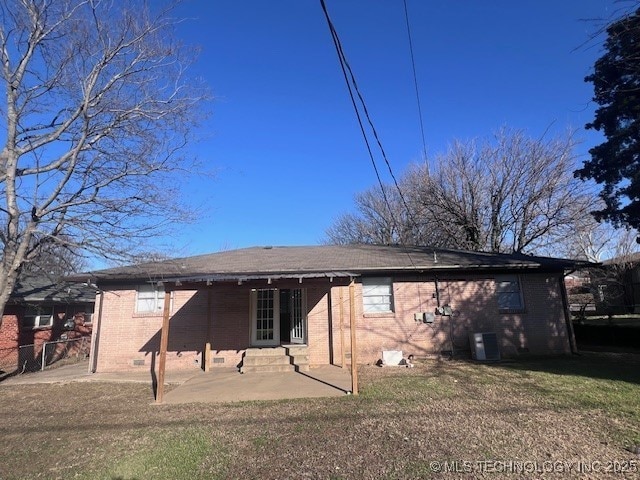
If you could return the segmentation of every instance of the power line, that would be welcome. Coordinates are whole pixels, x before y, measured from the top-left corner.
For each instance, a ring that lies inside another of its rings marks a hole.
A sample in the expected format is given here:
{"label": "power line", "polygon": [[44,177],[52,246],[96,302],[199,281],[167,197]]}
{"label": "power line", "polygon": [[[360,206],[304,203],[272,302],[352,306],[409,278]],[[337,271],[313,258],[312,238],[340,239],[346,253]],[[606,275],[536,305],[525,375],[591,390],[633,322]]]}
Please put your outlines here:
{"label": "power line", "polygon": [[[329,16],[324,0],[320,0],[321,5],[338,55],[339,61],[360,128],[362,134],[377,178],[380,186],[384,201],[389,212],[394,228],[399,232],[399,226],[392,209],[385,191],[384,185],[381,179],[370,145],[355,98],[354,93],[355,92],[361,104],[365,116],[368,122],[399,195],[408,218],[417,232],[418,226],[399,186],[385,152],[380,139],[374,126],[365,104],[364,99],[359,89],[353,72],[347,60],[336,30]],[[398,239],[402,246],[407,257],[413,268],[417,270],[417,267],[408,248],[407,248],[401,235]],[[422,297],[420,291],[420,286],[418,286],[418,292],[419,304],[422,305]]]}
{"label": "power line", "polygon": [[407,0],[403,0],[407,33],[408,37],[409,46],[415,90],[419,117],[419,121],[423,150],[423,154],[426,160],[426,142],[425,138],[423,117],[419,92],[413,45],[408,12]]}
{"label": "power line", "polygon": [[362,110],[372,132],[385,163],[404,207],[407,215],[413,225],[417,228],[415,220],[394,174],[392,168],[367,108],[363,97],[358,86],[355,76],[347,60],[336,30],[331,20],[324,0],[320,0],[321,5],[338,55],[340,64],[343,74],[356,115],[378,182],[380,186],[384,201],[387,207],[395,228],[398,230],[398,223],[395,218],[376,164],[374,156],[363,124],[361,115],[355,97],[356,95],[361,105]]}
{"label": "power line", "polygon": [[[380,174],[376,164],[375,160],[356,101],[353,90],[358,85],[355,85],[355,79],[349,65],[343,50],[339,37],[331,20],[324,0],[320,0],[321,5],[325,16],[339,60],[340,65],[349,94],[366,147],[380,187],[382,192],[383,198],[394,222],[393,216]],[[348,70],[354,83],[353,88],[346,70]],[[359,95],[360,100],[362,101],[361,95]]]}

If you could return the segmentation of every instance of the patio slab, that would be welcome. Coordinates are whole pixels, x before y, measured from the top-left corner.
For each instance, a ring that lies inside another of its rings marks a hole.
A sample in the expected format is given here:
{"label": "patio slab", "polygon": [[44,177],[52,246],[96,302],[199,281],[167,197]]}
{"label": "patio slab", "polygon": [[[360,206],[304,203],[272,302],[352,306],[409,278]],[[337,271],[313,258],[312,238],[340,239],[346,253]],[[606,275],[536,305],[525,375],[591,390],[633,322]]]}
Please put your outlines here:
{"label": "patio slab", "polygon": [[228,402],[301,398],[341,396],[351,392],[351,378],[349,370],[334,366],[312,367],[309,372],[279,372],[239,374],[236,369],[214,369],[209,372],[200,372],[164,395],[164,404],[174,404],[198,402]]}
{"label": "patio slab", "polygon": [[[312,367],[309,372],[260,372],[241,374],[234,368],[215,368],[206,373],[200,370],[168,371],[165,377],[165,385],[172,384],[178,386],[164,394],[164,404],[176,404],[202,402],[228,402],[338,396],[344,395],[351,392],[351,382],[350,369],[345,369],[335,366]],[[121,372],[110,372],[88,373],[88,361],[78,364],[49,369],[42,372],[18,375],[4,379],[0,384],[0,388],[12,385],[81,382],[131,382],[152,384],[154,377],[148,370]]]}
{"label": "patio slab", "polygon": [[[81,363],[46,369],[45,371],[22,374],[22,375],[9,376],[0,381],[0,386],[36,384],[66,383],[75,382],[86,382],[99,381],[119,383],[142,383],[151,384],[153,380],[153,376],[149,370],[143,369],[137,371],[115,372],[107,372],[89,373],[88,368],[89,364],[87,360]],[[181,384],[201,371],[200,370],[189,370],[167,371],[165,378],[165,384]]]}

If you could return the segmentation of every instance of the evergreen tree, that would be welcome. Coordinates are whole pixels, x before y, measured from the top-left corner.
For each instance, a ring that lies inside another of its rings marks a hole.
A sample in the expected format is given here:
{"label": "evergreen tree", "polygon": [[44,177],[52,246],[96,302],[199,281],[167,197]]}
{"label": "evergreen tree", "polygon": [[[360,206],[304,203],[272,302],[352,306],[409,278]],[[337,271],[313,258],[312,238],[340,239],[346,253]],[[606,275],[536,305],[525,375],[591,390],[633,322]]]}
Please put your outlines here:
{"label": "evergreen tree", "polygon": [[602,186],[601,197],[604,201],[604,208],[593,212],[597,220],[607,220],[618,226],[622,225],[636,228],[640,227],[640,8],[610,24],[606,29],[608,37],[604,45],[605,54],[595,62],[593,73],[584,79],[594,85],[594,100],[599,106],[595,113],[594,121],[586,125],[587,129],[602,131],[607,140],[590,150],[591,158],[585,162],[582,168],[576,171],[576,175],[583,179],[592,179]]}

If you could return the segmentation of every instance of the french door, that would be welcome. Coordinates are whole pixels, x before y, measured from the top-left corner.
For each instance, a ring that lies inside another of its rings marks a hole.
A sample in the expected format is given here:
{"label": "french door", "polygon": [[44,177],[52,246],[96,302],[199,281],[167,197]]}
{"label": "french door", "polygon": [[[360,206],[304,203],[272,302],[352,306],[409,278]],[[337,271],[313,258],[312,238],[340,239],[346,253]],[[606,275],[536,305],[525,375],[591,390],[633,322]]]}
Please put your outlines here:
{"label": "french door", "polygon": [[306,333],[306,308],[304,295],[304,291],[301,289],[292,289],[290,295],[290,309],[291,313],[290,334],[290,342],[296,344],[301,344],[305,343]]}
{"label": "french door", "polygon": [[306,343],[306,306],[305,291],[301,289],[257,289],[251,291],[251,310],[252,316],[251,343],[255,346],[274,346],[289,342],[297,344]]}
{"label": "french door", "polygon": [[252,344],[258,346],[270,346],[279,345],[280,341],[279,322],[279,296],[276,289],[260,289],[252,291],[252,314],[253,318],[252,333]]}

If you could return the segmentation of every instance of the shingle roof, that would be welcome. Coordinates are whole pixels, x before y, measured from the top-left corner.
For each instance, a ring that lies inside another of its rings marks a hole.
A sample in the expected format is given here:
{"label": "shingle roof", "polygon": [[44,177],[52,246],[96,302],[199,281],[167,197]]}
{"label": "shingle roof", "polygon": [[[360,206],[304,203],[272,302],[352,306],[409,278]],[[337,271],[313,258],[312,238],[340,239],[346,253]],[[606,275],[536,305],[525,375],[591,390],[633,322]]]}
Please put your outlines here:
{"label": "shingle roof", "polygon": [[95,302],[95,287],[90,287],[84,284],[60,282],[56,283],[44,278],[34,277],[20,279],[17,283],[11,295],[10,301],[14,303],[90,303]]}
{"label": "shingle roof", "polygon": [[545,269],[558,271],[575,267],[576,262],[570,260],[517,254],[497,254],[440,249],[424,247],[360,245],[319,245],[312,246],[254,247],[156,262],[146,263],[91,272],[70,277],[75,280],[108,282],[142,280],[184,279],[199,280],[210,279],[257,278],[272,276],[355,276],[370,273],[413,271],[420,272],[452,270]]}

